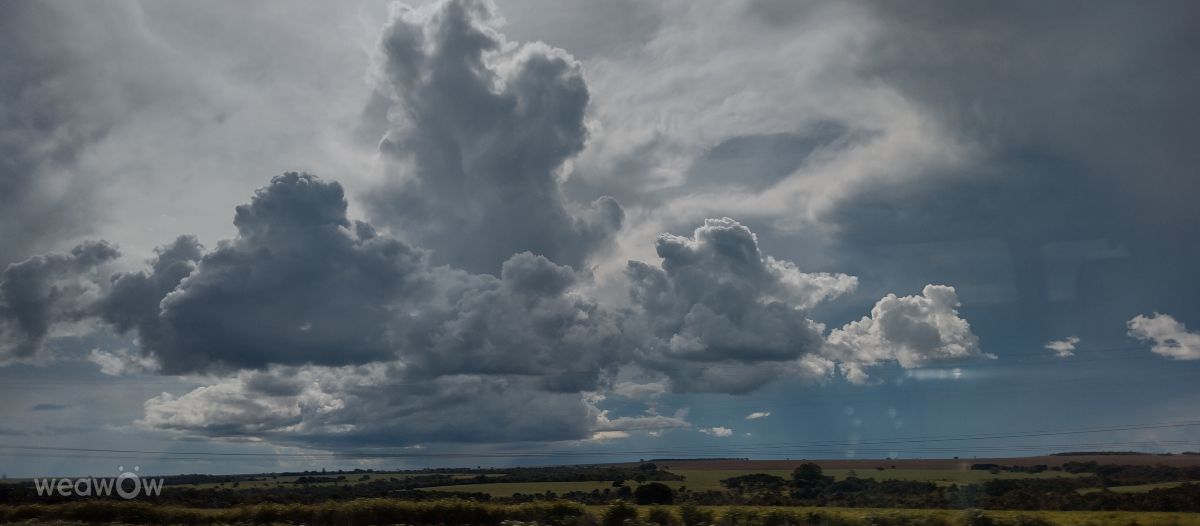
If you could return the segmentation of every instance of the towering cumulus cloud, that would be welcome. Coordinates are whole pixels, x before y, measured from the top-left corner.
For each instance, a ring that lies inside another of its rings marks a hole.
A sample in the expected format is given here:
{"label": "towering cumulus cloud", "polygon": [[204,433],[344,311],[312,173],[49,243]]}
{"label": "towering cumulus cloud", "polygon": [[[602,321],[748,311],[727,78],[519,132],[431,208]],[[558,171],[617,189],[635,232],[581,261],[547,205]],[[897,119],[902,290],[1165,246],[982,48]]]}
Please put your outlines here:
{"label": "towering cumulus cloud", "polygon": [[602,197],[584,206],[565,201],[560,189],[560,178],[570,158],[583,148],[587,133],[583,120],[589,96],[578,62],[563,51],[539,43],[516,45],[489,27],[493,17],[490,3],[483,0],[448,0],[417,9],[398,7],[382,36],[379,72],[382,91],[392,102],[390,129],[379,146],[389,162],[389,182],[383,191],[373,193],[370,202],[376,217],[395,226],[421,246],[433,250],[433,259],[475,272],[495,273],[512,254],[528,251],[577,268],[589,254],[606,243],[623,222],[623,211],[613,198]]}
{"label": "towering cumulus cloud", "polygon": [[816,356],[822,345],[822,327],[804,316],[818,302],[853,290],[858,280],[845,274],[803,273],[792,264],[761,253],[756,236],[746,227],[729,218],[707,220],[690,238],[665,234],[656,239],[656,251],[663,260],[661,269],[635,260],[628,265],[633,304],[641,311],[634,319],[645,321],[638,329],[646,334],[639,358],[646,367],[666,373],[679,391],[746,392],[780,376],[802,370],[819,372],[830,365]]}
{"label": "towering cumulus cloud", "polygon": [[863,367],[894,361],[904,368],[915,368],[934,363],[985,357],[991,357],[980,350],[978,338],[971,330],[969,323],[957,314],[958,297],[953,287],[941,285],[926,285],[921,295],[900,297],[890,294],[878,301],[873,308],[869,317],[864,317],[830,333],[825,351],[828,356],[841,362],[841,367],[849,381],[860,382],[868,379]]}

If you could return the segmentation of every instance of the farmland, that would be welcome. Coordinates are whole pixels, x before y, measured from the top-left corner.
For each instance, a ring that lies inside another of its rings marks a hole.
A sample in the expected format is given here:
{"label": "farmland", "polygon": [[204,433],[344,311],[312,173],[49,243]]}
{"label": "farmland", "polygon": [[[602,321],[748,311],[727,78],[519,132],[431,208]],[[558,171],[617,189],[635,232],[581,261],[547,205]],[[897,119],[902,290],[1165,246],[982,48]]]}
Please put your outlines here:
{"label": "farmland", "polygon": [[[939,485],[980,483],[995,479],[1054,478],[1074,478],[1080,475],[1055,471],[1048,471],[1037,473],[1025,473],[1003,472],[993,474],[985,470],[955,469],[881,469],[861,470],[843,469],[826,469],[824,473],[839,481],[851,476],[881,480],[907,480],[923,482],[932,482]],[[571,491],[587,491],[612,489],[611,481],[589,481],[581,482],[500,483],[442,486],[426,488],[431,491],[466,491],[486,493],[494,497],[504,497],[516,494],[539,494],[548,492],[563,493]],[[673,473],[686,477],[681,481],[663,481],[674,489],[684,488],[694,491],[717,491],[725,489],[719,481],[729,478],[757,473],[763,473],[784,478],[791,477],[792,470],[770,469],[765,470],[743,469],[669,469]],[[628,479],[626,483],[635,487],[639,484]]]}

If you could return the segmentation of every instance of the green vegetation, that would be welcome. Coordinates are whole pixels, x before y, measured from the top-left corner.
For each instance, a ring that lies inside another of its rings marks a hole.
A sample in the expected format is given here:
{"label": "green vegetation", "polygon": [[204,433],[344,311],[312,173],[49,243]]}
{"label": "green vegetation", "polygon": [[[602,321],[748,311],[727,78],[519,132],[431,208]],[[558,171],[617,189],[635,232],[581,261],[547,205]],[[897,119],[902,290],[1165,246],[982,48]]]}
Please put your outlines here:
{"label": "green vegetation", "polygon": [[[835,480],[844,480],[852,475],[879,480],[902,480],[932,482],[939,485],[983,483],[993,479],[1058,478],[1071,478],[1085,476],[1081,473],[1070,473],[1051,471],[1036,473],[1002,472],[994,474],[987,471],[959,469],[890,469],[868,470],[833,469],[824,471],[825,475],[833,476]],[[454,492],[480,492],[495,497],[507,497],[517,494],[543,494],[547,492],[562,494],[574,491],[588,492],[612,488],[609,481],[586,481],[580,482],[490,483],[465,485],[449,485],[425,488],[431,491]],[[680,470],[669,470],[683,476],[683,480],[662,482],[675,490],[686,488],[691,491],[718,491],[726,488],[720,482],[725,479],[762,474],[788,479],[792,477],[792,470]],[[633,487],[637,485],[633,479],[624,481]]]}
{"label": "green vegetation", "polygon": [[226,524],[304,524],[314,526],[364,526],[376,524],[514,526],[533,524],[556,526],[633,525],[697,526],[703,523],[718,526],[1128,526],[1200,526],[1200,514],[1149,512],[1014,512],[1004,511],[817,508],[672,506],[634,506],[627,504],[587,507],[562,501],[513,505],[502,505],[453,500],[426,502],[408,502],[389,499],[361,499],[317,504],[267,504],[211,510],[120,501],[94,501],[49,505],[0,506],[0,523],[22,522],[31,525],[94,523],[207,525]]}

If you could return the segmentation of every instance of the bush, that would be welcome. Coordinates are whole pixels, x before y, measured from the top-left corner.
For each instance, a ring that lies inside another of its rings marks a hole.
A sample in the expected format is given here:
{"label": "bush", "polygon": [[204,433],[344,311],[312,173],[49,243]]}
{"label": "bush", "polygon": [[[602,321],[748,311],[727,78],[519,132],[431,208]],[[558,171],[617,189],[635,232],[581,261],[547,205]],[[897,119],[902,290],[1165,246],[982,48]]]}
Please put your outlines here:
{"label": "bush", "polygon": [[607,509],[603,515],[601,523],[605,526],[622,526],[626,520],[637,520],[637,509],[623,502],[618,502]]}
{"label": "bush", "polygon": [[668,508],[654,507],[649,510],[647,518],[647,522],[660,525],[661,526],[675,526],[678,522]]}
{"label": "bush", "polygon": [[674,500],[674,494],[670,487],[661,483],[653,482],[655,483],[644,484],[638,487],[634,492],[635,501],[640,505],[655,504],[672,504]]}
{"label": "bush", "polygon": [[680,518],[685,526],[696,526],[700,524],[712,524],[714,521],[714,515],[712,511],[701,509],[693,503],[689,502],[684,504],[679,508]]}

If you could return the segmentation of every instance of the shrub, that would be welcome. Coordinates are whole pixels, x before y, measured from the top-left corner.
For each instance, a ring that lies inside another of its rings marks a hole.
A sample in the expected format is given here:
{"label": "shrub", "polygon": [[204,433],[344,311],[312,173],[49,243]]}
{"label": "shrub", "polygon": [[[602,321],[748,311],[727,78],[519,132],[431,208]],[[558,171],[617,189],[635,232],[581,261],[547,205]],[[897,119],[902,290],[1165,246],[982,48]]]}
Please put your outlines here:
{"label": "shrub", "polygon": [[700,524],[712,524],[714,521],[714,515],[712,511],[701,509],[693,503],[689,502],[682,505],[679,509],[681,520],[685,526],[696,526]]}
{"label": "shrub", "polygon": [[623,502],[618,502],[607,509],[603,515],[601,523],[605,526],[622,526],[626,520],[637,520],[637,509]]}
{"label": "shrub", "polygon": [[651,507],[648,513],[647,522],[660,525],[661,526],[674,526],[678,522],[668,508],[656,507]]}
{"label": "shrub", "polygon": [[661,483],[654,482],[652,483],[640,485],[634,492],[635,501],[640,505],[653,504],[672,504],[674,499],[674,494],[670,487]]}

